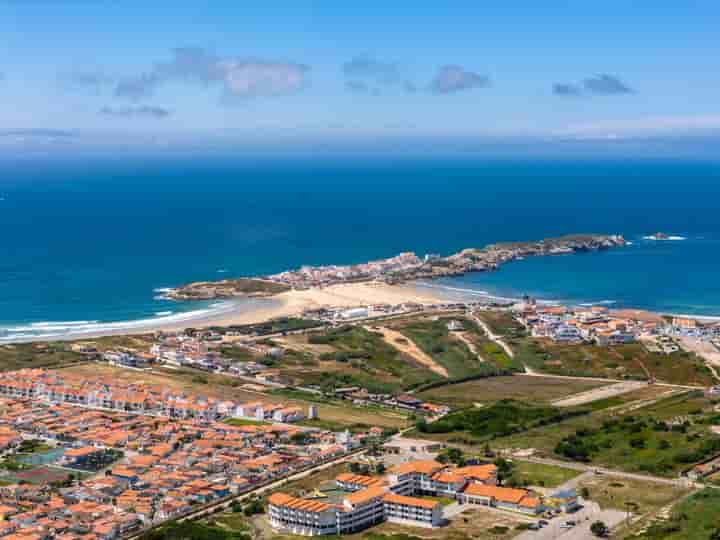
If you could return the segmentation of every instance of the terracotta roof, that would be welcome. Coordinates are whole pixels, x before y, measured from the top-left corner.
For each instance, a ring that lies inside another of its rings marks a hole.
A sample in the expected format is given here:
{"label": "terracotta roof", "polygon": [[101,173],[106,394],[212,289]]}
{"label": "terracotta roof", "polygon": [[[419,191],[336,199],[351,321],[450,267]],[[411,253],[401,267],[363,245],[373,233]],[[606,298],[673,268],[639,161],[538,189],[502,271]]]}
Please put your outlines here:
{"label": "terracotta roof", "polygon": [[456,473],[452,471],[440,471],[431,476],[432,480],[437,482],[450,484],[466,482],[465,476]]}
{"label": "terracotta roof", "polygon": [[276,506],[284,506],[295,510],[314,513],[322,512],[332,508],[332,506],[321,502],[296,498],[283,493],[275,493],[269,497],[268,502]]}
{"label": "terracotta roof", "polygon": [[370,501],[384,496],[386,492],[386,488],[382,486],[372,486],[349,495],[344,498],[344,501],[352,505],[361,505]]}
{"label": "terracotta roof", "polygon": [[499,501],[518,504],[524,498],[529,494],[526,490],[501,487],[477,484],[469,484],[463,492],[467,495],[493,498]]}
{"label": "terracotta roof", "polygon": [[519,505],[523,507],[530,508],[534,508],[538,507],[541,503],[540,504],[540,499],[531,497],[525,497],[520,501]]}
{"label": "terracotta roof", "polygon": [[497,468],[494,464],[487,464],[485,465],[475,465],[462,467],[455,469],[455,473],[472,479],[485,480],[490,478],[496,474]]}
{"label": "terracotta roof", "polygon": [[383,498],[384,501],[390,503],[408,506],[429,509],[433,509],[441,504],[439,502],[413,497],[404,496],[391,493],[387,493]]}
{"label": "terracotta roof", "polygon": [[444,468],[444,465],[434,460],[424,460],[420,461],[416,461],[399,464],[391,469],[391,473],[401,475],[415,472],[416,473],[430,475]]}
{"label": "terracotta roof", "polygon": [[386,483],[383,479],[379,478],[366,476],[362,475],[355,475],[351,473],[342,473],[336,477],[336,481],[340,482],[360,485],[368,487],[378,485],[382,485]]}

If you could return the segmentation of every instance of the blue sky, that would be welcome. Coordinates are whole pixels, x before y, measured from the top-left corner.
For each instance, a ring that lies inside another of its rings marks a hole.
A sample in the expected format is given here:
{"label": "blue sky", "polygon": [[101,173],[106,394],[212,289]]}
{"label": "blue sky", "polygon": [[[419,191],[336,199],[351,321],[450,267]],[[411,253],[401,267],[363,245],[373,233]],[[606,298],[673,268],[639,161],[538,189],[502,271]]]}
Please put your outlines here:
{"label": "blue sky", "polygon": [[717,24],[720,19],[720,3],[711,1],[568,1],[440,2],[376,1],[350,2],[290,0],[285,2],[225,1],[198,2],[70,0],[0,0],[0,130],[60,129],[114,133],[168,133],[192,136],[209,132],[307,134],[331,137],[372,136],[380,134],[607,137],[660,133],[685,134],[720,129],[720,79]]}

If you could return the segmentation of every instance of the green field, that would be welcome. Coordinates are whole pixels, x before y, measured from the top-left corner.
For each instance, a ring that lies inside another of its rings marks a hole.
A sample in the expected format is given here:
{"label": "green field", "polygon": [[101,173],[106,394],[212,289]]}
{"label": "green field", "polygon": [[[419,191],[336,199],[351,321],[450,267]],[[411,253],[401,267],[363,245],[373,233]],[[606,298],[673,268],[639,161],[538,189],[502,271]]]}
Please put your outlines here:
{"label": "green field", "polygon": [[[391,326],[412,340],[421,349],[447,370],[450,379],[459,379],[485,373],[493,373],[506,368],[495,364],[482,362],[473,354],[465,343],[451,334],[447,327],[448,321],[452,319],[460,320],[468,331],[473,333],[481,347],[483,346],[482,337],[477,328],[464,318],[448,317],[435,320],[423,319],[410,319],[398,322],[393,322]],[[514,365],[503,353],[499,354],[491,353],[491,360],[500,364]]]}
{"label": "green field", "polygon": [[586,415],[589,411],[582,409],[560,409],[546,405],[535,405],[512,400],[500,400],[490,405],[478,408],[471,408],[451,413],[432,423],[421,421],[417,424],[417,431],[423,434],[447,434],[477,443],[522,432],[541,426],[549,426],[569,418]]}
{"label": "green field", "polygon": [[527,486],[556,487],[579,475],[580,471],[557,466],[516,460],[512,461],[512,474],[510,480],[505,482],[510,485]]}
{"label": "green field", "polygon": [[451,385],[447,385],[420,392],[418,397],[457,408],[463,408],[470,407],[477,403],[486,403],[506,398],[541,403],[545,403],[588,390],[606,385],[608,383],[578,379],[574,380],[561,378],[528,376],[520,374],[509,376],[501,376],[484,378]]}
{"label": "green field", "polygon": [[338,386],[359,385],[376,392],[392,392],[441,379],[426,367],[417,365],[413,360],[402,355],[397,349],[385,342],[381,334],[356,326],[345,326],[340,328],[312,334],[308,338],[308,344],[330,347],[331,350],[320,354],[319,359],[324,362],[333,362],[348,367],[340,371],[320,370],[306,374],[303,378],[305,384],[313,384],[326,389],[331,389]]}
{"label": "green field", "polygon": [[603,347],[587,344],[560,344],[549,341],[529,338],[517,338],[510,341],[518,360],[535,369],[549,374],[647,380],[654,377],[657,381],[677,384],[709,386],[716,383],[713,375],[700,358],[693,354],[684,352],[678,352],[667,355],[648,352],[641,343],[635,343],[610,347]]}
{"label": "green field", "polygon": [[43,343],[31,344],[22,344],[4,345],[0,346],[0,371],[10,371],[25,368],[55,368],[84,361],[82,355],[69,350],[69,346],[64,343]]}
{"label": "green field", "polygon": [[475,312],[481,320],[487,324],[490,329],[494,334],[511,338],[524,336],[526,332],[524,327],[516,320],[511,312],[503,310],[488,310]]}
{"label": "green field", "polygon": [[642,530],[628,537],[634,540],[713,540],[720,537],[720,524],[717,519],[720,512],[720,490],[707,488],[690,496],[673,506],[670,514],[667,519],[656,519]]}

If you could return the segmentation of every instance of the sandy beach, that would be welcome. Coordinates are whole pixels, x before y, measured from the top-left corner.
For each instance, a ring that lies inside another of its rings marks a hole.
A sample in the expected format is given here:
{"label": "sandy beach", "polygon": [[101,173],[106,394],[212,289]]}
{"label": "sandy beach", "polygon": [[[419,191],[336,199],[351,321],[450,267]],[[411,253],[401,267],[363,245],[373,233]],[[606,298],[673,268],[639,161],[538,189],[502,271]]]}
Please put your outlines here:
{"label": "sandy beach", "polygon": [[[363,282],[332,285],[324,288],[290,291],[271,297],[274,305],[251,310],[224,313],[217,318],[209,318],[199,322],[193,321],[189,324],[183,324],[184,327],[191,326],[199,327],[216,326],[224,326],[256,323],[283,316],[300,316],[304,310],[325,307],[348,307],[371,304],[397,304],[407,302],[430,304],[445,301],[438,295],[434,295],[425,290],[421,291],[409,285],[391,285],[375,282]],[[165,326],[160,329],[178,329],[177,325],[169,327]]]}

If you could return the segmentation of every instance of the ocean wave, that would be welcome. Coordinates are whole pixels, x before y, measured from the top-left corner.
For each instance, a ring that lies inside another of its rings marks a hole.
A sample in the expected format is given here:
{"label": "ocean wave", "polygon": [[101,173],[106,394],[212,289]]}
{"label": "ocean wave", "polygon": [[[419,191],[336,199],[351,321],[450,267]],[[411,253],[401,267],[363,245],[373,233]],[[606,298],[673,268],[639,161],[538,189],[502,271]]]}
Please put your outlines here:
{"label": "ocean wave", "polygon": [[153,292],[160,293],[165,293],[169,292],[174,289],[170,287],[158,287],[160,288],[155,288],[154,287]]}
{"label": "ocean wave", "polygon": [[665,237],[658,237],[654,235],[650,235],[641,237],[645,240],[658,241],[680,241],[687,240],[687,237],[682,236],[678,235],[672,235]]}
{"label": "ocean wave", "polygon": [[578,304],[579,306],[586,307],[598,306],[598,305],[602,306],[603,305],[612,305],[617,303],[617,301],[615,300],[600,300],[602,301],[592,302],[587,302]]}
{"label": "ocean wave", "polygon": [[46,339],[71,338],[81,338],[85,336],[110,334],[119,332],[158,328],[158,326],[172,326],[190,321],[208,319],[236,309],[236,303],[229,301],[213,303],[206,308],[177,313],[170,311],[156,312],[154,317],[134,320],[112,322],[90,321],[70,321],[44,322],[0,328],[0,343]]}

